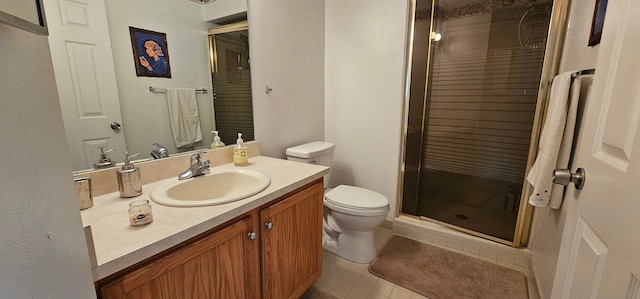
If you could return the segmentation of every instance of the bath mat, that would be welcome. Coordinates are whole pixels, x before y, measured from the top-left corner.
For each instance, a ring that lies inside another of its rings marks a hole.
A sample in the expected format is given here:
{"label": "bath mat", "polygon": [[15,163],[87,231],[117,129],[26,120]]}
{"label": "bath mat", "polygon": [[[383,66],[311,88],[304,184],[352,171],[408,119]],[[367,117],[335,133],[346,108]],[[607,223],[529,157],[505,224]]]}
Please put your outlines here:
{"label": "bath mat", "polygon": [[329,294],[323,292],[319,290],[312,286],[312,287],[307,290],[300,298],[301,299],[337,299],[337,298]]}
{"label": "bath mat", "polygon": [[413,291],[433,299],[490,298],[497,298],[524,299],[528,298],[527,280],[525,275],[517,271],[431,245],[394,235],[387,243],[383,250],[375,260],[369,265],[369,271],[374,274]]}

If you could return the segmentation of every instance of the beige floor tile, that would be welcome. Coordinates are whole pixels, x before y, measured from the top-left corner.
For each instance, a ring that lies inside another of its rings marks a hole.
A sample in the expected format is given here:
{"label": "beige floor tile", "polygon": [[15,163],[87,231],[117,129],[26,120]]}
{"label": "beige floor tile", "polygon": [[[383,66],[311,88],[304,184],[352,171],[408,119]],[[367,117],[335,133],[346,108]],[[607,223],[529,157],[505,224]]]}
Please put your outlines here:
{"label": "beige floor tile", "polygon": [[314,287],[319,290],[326,293],[330,293],[329,292],[333,286],[334,285],[326,285],[320,282],[320,279],[313,284],[313,288]]}
{"label": "beige floor tile", "polygon": [[361,273],[361,274],[367,271],[368,271],[368,264],[352,263],[349,268],[349,270],[350,270]]}
{"label": "beige floor tile", "polygon": [[335,265],[344,269],[348,269],[353,263],[351,261],[341,258],[340,258],[336,261]]}
{"label": "beige floor tile", "polygon": [[362,275],[362,272],[357,272],[351,269],[347,269],[343,274],[341,277],[341,280],[347,281],[352,283],[354,284],[359,280]]}
{"label": "beige floor tile", "polygon": [[336,278],[326,276],[322,276],[313,284],[315,285],[320,289],[324,291],[328,291],[337,283],[338,279]]}
{"label": "beige floor tile", "polygon": [[395,286],[390,296],[390,298],[397,299],[410,299],[413,292],[399,286]]}
{"label": "beige floor tile", "polygon": [[368,277],[376,279],[377,279],[381,278],[376,275],[371,273],[372,272],[366,271],[361,275]]}
{"label": "beige floor tile", "polygon": [[413,299],[429,299],[429,298],[420,294],[413,292],[410,298]]}
{"label": "beige floor tile", "polygon": [[[427,297],[396,285],[373,274],[368,271],[368,264],[354,263],[329,252],[323,252],[323,271],[321,276],[314,284],[315,287],[340,299],[430,299]],[[504,264],[508,261],[497,261],[497,250],[482,242],[477,242],[470,245],[468,243],[463,245],[461,249],[457,248],[461,244],[456,244],[457,251],[470,256],[483,260],[499,264]],[[386,229],[380,228],[376,232],[376,246],[380,248],[391,238],[391,231]],[[515,265],[528,263],[528,259],[522,259],[516,256],[513,267],[520,271],[525,272],[529,269],[525,267]],[[435,242],[435,245],[450,250],[446,245]],[[514,259],[510,257],[509,263]]]}
{"label": "beige floor tile", "polygon": [[371,288],[362,287],[357,285],[355,285],[351,290],[347,296],[346,298],[351,299],[365,299],[369,298],[369,295],[371,291]]}
{"label": "beige floor tile", "polygon": [[349,293],[353,287],[353,283],[352,282],[344,281],[338,281],[328,293],[340,299],[346,298],[346,297]]}
{"label": "beige floor tile", "polygon": [[371,292],[371,296],[379,296],[386,297],[388,298],[393,290],[394,286],[392,283],[379,279],[375,285],[374,286]]}
{"label": "beige floor tile", "polygon": [[346,269],[342,267],[335,265],[326,270],[326,275],[333,277],[339,278],[340,277],[345,273]]}
{"label": "beige floor tile", "polygon": [[368,289],[370,290],[374,287],[377,282],[379,278],[378,278],[375,276],[371,277],[373,276],[362,275],[355,285],[359,287],[363,287]]}

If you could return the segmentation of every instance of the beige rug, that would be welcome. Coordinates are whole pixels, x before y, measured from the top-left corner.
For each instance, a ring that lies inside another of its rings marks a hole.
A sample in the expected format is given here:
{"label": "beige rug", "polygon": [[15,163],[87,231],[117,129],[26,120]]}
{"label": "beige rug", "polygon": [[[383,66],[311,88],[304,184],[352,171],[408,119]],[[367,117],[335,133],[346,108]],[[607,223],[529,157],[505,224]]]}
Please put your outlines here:
{"label": "beige rug", "polygon": [[434,246],[394,235],[376,259],[369,266],[370,272],[394,283],[433,299],[492,298],[507,298],[511,299],[528,298],[527,280],[525,275],[517,271]]}

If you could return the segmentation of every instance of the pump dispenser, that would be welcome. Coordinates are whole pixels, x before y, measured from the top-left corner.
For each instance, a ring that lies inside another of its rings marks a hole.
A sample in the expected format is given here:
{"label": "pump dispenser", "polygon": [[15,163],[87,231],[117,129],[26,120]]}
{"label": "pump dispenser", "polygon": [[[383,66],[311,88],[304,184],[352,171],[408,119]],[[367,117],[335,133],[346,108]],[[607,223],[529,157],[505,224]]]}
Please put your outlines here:
{"label": "pump dispenser", "polygon": [[125,156],[125,163],[121,169],[117,170],[117,178],[120,196],[122,198],[127,198],[134,197],[138,196],[142,194],[142,184],[141,180],[140,169],[132,164],[130,161],[130,159],[139,155],[139,153],[133,155],[129,155],[128,151],[122,152]]}
{"label": "pump dispenser", "polygon": [[238,133],[238,138],[236,142],[236,144],[233,149],[233,157],[234,165],[237,166],[241,166],[248,165],[248,149],[244,144],[242,137],[241,139],[242,133]]}
{"label": "pump dispenser", "polygon": [[225,145],[221,140],[218,134],[218,131],[211,131],[214,135],[213,141],[210,146],[211,149],[218,148],[226,146]]}
{"label": "pump dispenser", "polygon": [[105,147],[104,146],[100,146],[99,148],[101,152],[100,157],[98,163],[94,163],[94,168],[96,169],[100,169],[107,168],[115,166],[115,161],[111,160],[107,155],[109,153],[117,149],[113,148],[105,151]]}

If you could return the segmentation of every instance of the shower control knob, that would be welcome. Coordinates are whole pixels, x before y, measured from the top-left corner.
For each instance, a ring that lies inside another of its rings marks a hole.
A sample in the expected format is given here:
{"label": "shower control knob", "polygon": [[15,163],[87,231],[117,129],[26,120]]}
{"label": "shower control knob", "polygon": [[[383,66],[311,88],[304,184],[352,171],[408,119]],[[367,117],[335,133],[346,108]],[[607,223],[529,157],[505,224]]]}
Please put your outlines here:
{"label": "shower control knob", "polygon": [[571,173],[570,169],[555,169],[553,172],[553,181],[554,183],[566,186],[570,183],[574,183],[574,187],[580,191],[584,186],[586,178],[586,171],[582,168],[578,168],[576,173]]}

